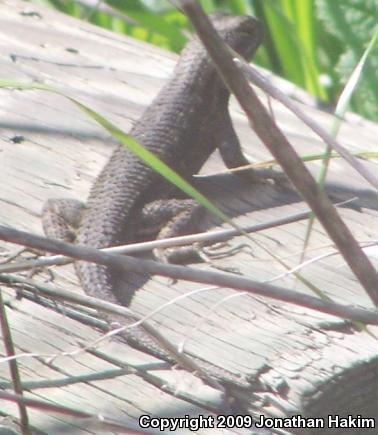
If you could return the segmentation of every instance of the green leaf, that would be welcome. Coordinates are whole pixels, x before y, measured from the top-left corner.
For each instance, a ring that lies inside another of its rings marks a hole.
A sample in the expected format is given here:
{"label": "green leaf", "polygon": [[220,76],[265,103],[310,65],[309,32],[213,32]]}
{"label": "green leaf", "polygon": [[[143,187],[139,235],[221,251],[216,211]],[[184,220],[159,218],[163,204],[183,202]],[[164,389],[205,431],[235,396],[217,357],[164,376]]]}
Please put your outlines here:
{"label": "green leaf", "polygon": [[[7,80],[0,80],[0,88],[13,88],[23,90],[41,90],[51,92],[64,97],[72,102],[109,132],[115,138],[124,145],[142,160],[146,164],[155,170],[172,183],[189,195],[195,199],[210,212],[239,231],[243,235],[255,243],[266,252],[268,252],[264,245],[253,239],[250,235],[237,225],[225,214],[209,201],[207,198],[194,188],[190,184],[152,153],[109,121],[104,118],[99,114],[77,100],[62,93],[46,85],[38,84],[28,84]],[[323,298],[326,298],[320,290],[297,272],[292,272],[301,282]],[[286,265],[284,261],[271,252],[270,255],[284,267],[289,271],[289,266]]]}

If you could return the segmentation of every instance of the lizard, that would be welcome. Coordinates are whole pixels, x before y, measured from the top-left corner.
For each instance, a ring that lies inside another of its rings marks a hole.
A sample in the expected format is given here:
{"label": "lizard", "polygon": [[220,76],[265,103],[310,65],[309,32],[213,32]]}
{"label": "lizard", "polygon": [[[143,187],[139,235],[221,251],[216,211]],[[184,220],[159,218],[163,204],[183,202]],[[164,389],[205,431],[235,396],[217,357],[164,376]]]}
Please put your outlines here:
{"label": "lizard", "polygon": [[[160,229],[158,237],[169,237],[188,230],[201,214],[202,208],[191,199],[182,199],[172,185],[122,145],[118,145],[92,186],[86,205],[71,199],[48,199],[42,209],[42,222],[45,233],[49,236],[97,248],[109,247],[134,241],[138,234],[154,223]],[[228,108],[230,94],[200,41],[195,36],[185,47],[170,79],[136,122],[129,133],[132,137],[188,181],[198,172],[213,151],[218,148],[227,167],[231,168],[248,164],[248,160],[244,155],[232,123]],[[263,27],[257,20],[249,16],[214,16],[212,21],[220,35],[227,44],[247,60],[251,58],[263,39]],[[116,287],[115,282],[117,272],[101,265],[78,261],[75,265],[75,270],[86,293],[91,296],[128,306],[133,295]],[[153,342],[141,326],[127,329],[126,340],[135,346],[164,359],[165,355]],[[126,319],[112,315],[110,320],[124,324]]]}

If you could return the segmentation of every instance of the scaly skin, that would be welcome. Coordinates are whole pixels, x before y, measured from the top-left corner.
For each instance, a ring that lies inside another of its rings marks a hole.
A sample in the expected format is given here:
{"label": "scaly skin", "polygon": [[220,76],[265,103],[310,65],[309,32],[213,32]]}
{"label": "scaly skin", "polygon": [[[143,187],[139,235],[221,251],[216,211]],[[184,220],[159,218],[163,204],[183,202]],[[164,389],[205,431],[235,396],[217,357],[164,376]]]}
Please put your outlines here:
{"label": "scaly skin", "polygon": [[[242,154],[228,111],[229,93],[204,49],[197,39],[193,39],[185,48],[171,78],[133,127],[130,134],[136,140],[162,160],[183,177],[190,181],[191,176],[197,173],[213,151],[218,147],[227,166],[234,167],[248,163]],[[113,246],[126,243],[134,240],[141,211],[145,205],[154,201],[174,197],[174,191],[166,180],[143,163],[134,154],[120,145],[113,153],[92,187],[78,231],[77,242],[97,248]],[[250,59],[263,38],[262,26],[252,17],[222,17],[212,20],[220,34],[229,45],[246,59]],[[114,284],[115,273],[104,266],[82,262],[76,262],[76,269],[82,285],[88,294],[111,302],[127,305],[130,301],[132,295],[120,291]],[[156,355],[167,356],[150,339],[142,328],[131,328],[127,334],[128,341]],[[125,318],[112,318],[125,324]]]}

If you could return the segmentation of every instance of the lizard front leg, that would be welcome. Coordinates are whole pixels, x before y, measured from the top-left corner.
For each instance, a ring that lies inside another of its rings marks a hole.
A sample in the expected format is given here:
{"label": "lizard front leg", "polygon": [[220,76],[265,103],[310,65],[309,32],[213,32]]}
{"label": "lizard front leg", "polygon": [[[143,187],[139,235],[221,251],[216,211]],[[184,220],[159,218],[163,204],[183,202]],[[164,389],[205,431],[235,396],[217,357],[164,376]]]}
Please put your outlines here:
{"label": "lizard front leg", "polygon": [[[232,122],[228,109],[220,112],[217,118],[216,125],[217,128],[214,129],[214,139],[223,160],[227,168],[231,169],[234,168],[244,166],[251,164],[242,151],[240,143],[234,128]],[[238,172],[238,175],[247,176],[250,181],[257,181],[258,178],[255,174],[254,170],[251,169],[247,171]]]}
{"label": "lizard front leg", "polygon": [[[232,121],[228,110],[224,110],[219,112],[216,123],[217,128],[214,129],[214,139],[223,161],[227,168],[231,169],[244,166],[250,165],[252,162],[247,159],[243,152],[238,138],[232,123]],[[269,180],[280,183],[287,182],[287,178],[285,174],[276,170],[263,168],[255,169],[251,169],[236,172],[237,175],[246,181],[255,183],[258,182],[263,183]]]}

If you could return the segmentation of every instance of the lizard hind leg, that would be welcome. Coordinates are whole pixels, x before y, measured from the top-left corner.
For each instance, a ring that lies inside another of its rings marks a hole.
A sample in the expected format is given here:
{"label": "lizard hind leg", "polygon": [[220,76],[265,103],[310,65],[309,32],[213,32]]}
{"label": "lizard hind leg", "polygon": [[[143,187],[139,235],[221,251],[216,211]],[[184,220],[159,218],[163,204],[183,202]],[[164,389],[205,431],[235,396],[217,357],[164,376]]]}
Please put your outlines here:
{"label": "lizard hind leg", "polygon": [[[147,204],[143,208],[141,214],[141,227],[145,233],[150,229],[154,229],[155,235],[157,232],[157,239],[161,239],[191,234],[199,231],[205,210],[195,200],[189,199],[165,199],[163,200],[157,200]],[[186,246],[178,246],[162,249],[158,248],[153,251],[156,258],[163,262],[180,263],[199,260],[198,250],[194,245]]]}
{"label": "lizard hind leg", "polygon": [[48,237],[61,240],[72,243],[75,242],[77,233],[85,207],[85,204],[75,199],[48,199],[44,204],[42,210],[42,224],[44,232]]}

